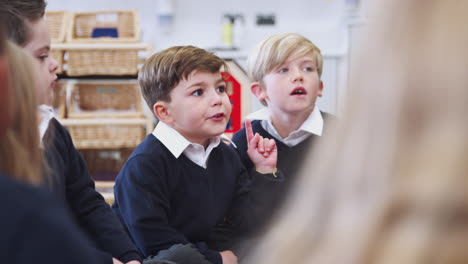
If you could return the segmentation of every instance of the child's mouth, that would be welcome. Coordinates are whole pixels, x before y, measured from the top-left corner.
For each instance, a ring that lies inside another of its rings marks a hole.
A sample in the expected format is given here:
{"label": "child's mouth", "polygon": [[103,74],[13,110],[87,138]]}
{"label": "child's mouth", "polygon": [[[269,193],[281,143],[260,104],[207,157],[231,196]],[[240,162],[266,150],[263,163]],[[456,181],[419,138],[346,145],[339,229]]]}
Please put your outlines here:
{"label": "child's mouth", "polygon": [[223,120],[225,115],[224,113],[218,113],[214,115],[209,118],[216,121],[220,120]]}
{"label": "child's mouth", "polygon": [[290,95],[303,95],[307,94],[306,90],[302,87],[297,87],[299,88],[296,88],[292,91]]}

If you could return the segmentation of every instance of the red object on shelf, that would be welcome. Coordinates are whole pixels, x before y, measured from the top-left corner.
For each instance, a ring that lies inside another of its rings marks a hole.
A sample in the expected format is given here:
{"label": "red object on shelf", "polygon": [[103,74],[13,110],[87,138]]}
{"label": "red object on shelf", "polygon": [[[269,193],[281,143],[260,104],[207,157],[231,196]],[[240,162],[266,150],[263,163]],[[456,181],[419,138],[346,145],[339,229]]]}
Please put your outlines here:
{"label": "red object on shelf", "polygon": [[242,107],[241,102],[242,95],[241,84],[230,74],[222,72],[222,76],[224,77],[227,84],[226,91],[227,89],[228,96],[232,105],[232,110],[229,122],[228,123],[225,132],[230,133],[234,133],[241,129],[242,125],[241,114]]}

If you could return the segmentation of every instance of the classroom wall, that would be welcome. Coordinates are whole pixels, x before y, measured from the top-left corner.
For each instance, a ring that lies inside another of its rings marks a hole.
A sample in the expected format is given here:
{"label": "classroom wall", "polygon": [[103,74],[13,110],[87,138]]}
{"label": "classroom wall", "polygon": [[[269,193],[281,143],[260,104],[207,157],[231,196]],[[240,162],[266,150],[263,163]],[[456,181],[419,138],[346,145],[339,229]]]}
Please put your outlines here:
{"label": "classroom wall", "polygon": [[[151,44],[156,51],[175,45],[185,45],[190,44],[210,49],[222,46],[222,20],[224,13],[241,14],[245,20],[242,37],[238,50],[226,53],[220,52],[219,56],[235,58],[244,67],[246,55],[255,44],[270,34],[282,32],[295,32],[305,35],[320,47],[324,56],[324,71],[323,78],[325,86],[325,96],[319,100],[319,107],[329,112],[338,113],[342,95],[346,89],[349,16],[356,0],[292,0],[279,2],[268,0],[197,0],[78,0],[48,0],[48,10],[66,10],[81,11],[111,9],[134,9],[139,10],[143,41]],[[275,14],[276,25],[256,26],[256,18],[257,14]],[[165,14],[164,7],[167,2],[172,8],[172,22],[169,27],[162,24],[161,15]],[[254,110],[260,106],[256,100],[252,100]]]}

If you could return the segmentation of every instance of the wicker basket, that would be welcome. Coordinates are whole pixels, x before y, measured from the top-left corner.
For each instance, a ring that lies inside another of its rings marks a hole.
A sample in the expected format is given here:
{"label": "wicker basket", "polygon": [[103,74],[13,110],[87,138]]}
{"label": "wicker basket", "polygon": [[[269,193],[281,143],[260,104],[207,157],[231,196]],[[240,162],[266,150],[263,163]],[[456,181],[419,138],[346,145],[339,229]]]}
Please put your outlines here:
{"label": "wicker basket", "polygon": [[71,21],[68,32],[67,39],[68,42],[84,42],[88,43],[105,42],[110,42],[114,43],[119,42],[123,43],[127,42],[138,42],[140,37],[138,13],[133,10],[116,10],[114,11],[77,12],[72,14]]}
{"label": "wicker basket", "polygon": [[62,74],[64,71],[63,67],[64,63],[64,51],[62,50],[56,49],[52,49],[50,52],[50,56],[54,58],[57,62],[58,63],[58,67],[56,71],[56,74]]}
{"label": "wicker basket", "polygon": [[62,81],[59,81],[54,89],[54,100],[52,105],[54,109],[54,111],[57,117],[62,119],[67,117],[66,116],[66,87],[67,83]]}
{"label": "wicker basket", "polygon": [[52,43],[60,43],[64,42],[67,34],[67,32],[66,32],[69,28],[70,18],[70,14],[72,13],[65,11],[47,11],[45,14],[45,18],[51,38]]}
{"label": "wicker basket", "polygon": [[143,117],[143,109],[139,86],[137,80],[123,80],[119,81],[79,81],[71,84],[71,93],[69,102],[68,113],[68,118],[103,118],[107,117],[128,118],[138,118]]}
{"label": "wicker basket", "polygon": [[123,124],[108,124],[104,121],[100,123],[80,124],[81,123],[73,124],[68,123],[66,126],[72,137],[76,148],[79,149],[115,148],[133,148],[143,141],[146,133],[145,125],[133,123]]}
{"label": "wicker basket", "polygon": [[120,170],[132,152],[134,148],[122,148],[118,149],[95,149],[79,150],[83,157],[86,161],[92,177],[96,181],[115,181],[115,179]]}
{"label": "wicker basket", "polygon": [[[52,43],[56,44],[57,43],[63,43],[65,40],[67,31],[69,27],[71,13],[67,11],[46,11],[45,18],[51,38]],[[56,72],[58,74],[63,74],[64,54],[64,50],[56,49],[51,49],[50,55],[56,60],[58,64],[58,68]]]}
{"label": "wicker basket", "polygon": [[138,56],[140,48],[130,49],[114,49],[110,48],[106,49],[101,49],[97,47],[87,49],[68,49],[67,69],[66,71],[68,76],[104,75],[122,76],[127,75],[137,75],[138,71],[138,67],[140,62]]}

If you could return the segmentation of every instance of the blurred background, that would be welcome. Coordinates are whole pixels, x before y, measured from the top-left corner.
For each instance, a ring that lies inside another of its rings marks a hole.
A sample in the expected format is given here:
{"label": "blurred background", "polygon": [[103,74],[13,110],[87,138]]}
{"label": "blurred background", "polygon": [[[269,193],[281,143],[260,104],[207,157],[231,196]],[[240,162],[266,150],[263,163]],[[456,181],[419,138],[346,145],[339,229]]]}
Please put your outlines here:
{"label": "blurred background", "polygon": [[[294,32],[302,34],[315,43],[322,51],[324,58],[323,80],[325,85],[324,97],[319,100],[318,105],[322,110],[332,113],[338,113],[340,104],[346,91],[347,77],[352,45],[356,31],[362,23],[362,11],[358,0],[296,0],[282,1],[260,0],[239,0],[235,1],[219,0],[97,0],[48,0],[48,11],[59,10],[86,11],[132,9],[137,11],[139,15],[139,25],[141,32],[141,41],[150,44],[154,52],[175,45],[193,45],[212,50],[222,57],[235,60],[240,66],[244,67],[247,54],[257,43],[269,35],[281,32]],[[254,110],[261,106],[255,100],[251,101]]]}
{"label": "blurred background", "polygon": [[[321,49],[324,61],[322,78],[324,85],[323,96],[316,101],[320,110],[339,116],[348,89],[349,77],[356,55],[354,51],[359,44],[359,32],[365,24],[365,9],[359,0],[296,0],[282,1],[260,0],[251,1],[203,0],[48,0],[46,19],[52,36],[52,56],[58,60],[61,66],[57,72],[61,80],[56,92],[55,110],[61,122],[70,132],[76,146],[84,157],[95,180],[111,183],[97,186],[111,197],[111,188],[116,175],[134,148],[154,127],[154,116],[140,97],[137,79],[138,69],[147,57],[155,52],[177,45],[193,45],[213,51],[228,62],[231,74],[228,82],[229,96],[234,109],[226,131],[228,136],[240,129],[245,116],[263,106],[250,93],[250,83],[244,71],[247,57],[256,44],[268,36],[276,33],[291,32],[302,34],[316,44]],[[117,34],[109,38],[100,38],[99,34]]]}

